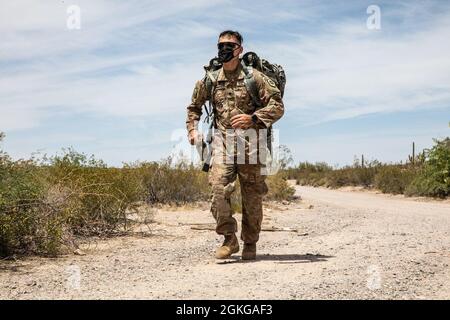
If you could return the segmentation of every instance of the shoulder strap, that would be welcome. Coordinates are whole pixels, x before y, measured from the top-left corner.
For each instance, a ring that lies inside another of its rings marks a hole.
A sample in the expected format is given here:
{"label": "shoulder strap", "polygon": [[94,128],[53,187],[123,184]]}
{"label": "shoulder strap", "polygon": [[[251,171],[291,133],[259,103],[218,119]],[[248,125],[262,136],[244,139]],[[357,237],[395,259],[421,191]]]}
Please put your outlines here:
{"label": "shoulder strap", "polygon": [[211,102],[213,93],[215,88],[217,84],[217,81],[220,69],[212,71],[210,70],[205,67],[206,74],[205,79],[205,85],[206,87],[208,100]]}
{"label": "shoulder strap", "polygon": [[[206,75],[204,79],[207,93],[207,98],[209,107],[206,106],[206,103],[204,106],[207,116],[204,120],[210,123],[210,133],[212,126],[216,127],[215,110],[213,100],[213,96],[215,88],[217,84],[217,81],[219,73],[219,69],[217,70],[211,70],[205,66],[205,69]],[[207,139],[210,140],[210,137]]]}
{"label": "shoulder strap", "polygon": [[[253,75],[253,68],[250,66],[245,65],[243,61],[241,61],[242,66],[245,74],[244,83],[251,97],[253,102],[257,108],[261,108],[262,104],[257,86],[256,81]],[[272,127],[270,126],[267,130],[267,146],[268,148],[270,153],[272,153]]]}
{"label": "shoulder strap", "polygon": [[245,65],[245,64],[242,60],[241,63],[243,70],[245,74],[244,83],[251,97],[253,102],[258,109],[262,106],[256,82],[253,75],[253,68],[250,66]]}

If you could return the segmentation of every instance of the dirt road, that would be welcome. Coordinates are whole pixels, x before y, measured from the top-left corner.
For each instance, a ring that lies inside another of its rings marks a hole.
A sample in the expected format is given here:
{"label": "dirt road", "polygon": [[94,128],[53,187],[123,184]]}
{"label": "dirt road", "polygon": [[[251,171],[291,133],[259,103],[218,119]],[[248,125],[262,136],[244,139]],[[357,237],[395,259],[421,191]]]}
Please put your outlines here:
{"label": "dirt road", "polygon": [[366,192],[336,191],[318,188],[297,187],[297,193],[303,198],[301,202],[265,210],[264,229],[288,227],[287,231],[261,232],[257,262],[242,262],[239,255],[224,263],[217,263],[211,254],[222,239],[211,230],[192,230],[206,228],[213,220],[207,210],[159,210],[151,227],[152,235],[142,236],[136,235],[98,241],[83,249],[87,254],[83,256],[71,255],[55,259],[30,258],[15,262],[0,262],[0,299],[57,298],[89,298],[102,299],[121,298],[247,299],[309,299],[313,298],[328,299],[372,299],[376,298],[389,299],[450,298],[450,202],[422,201]]}

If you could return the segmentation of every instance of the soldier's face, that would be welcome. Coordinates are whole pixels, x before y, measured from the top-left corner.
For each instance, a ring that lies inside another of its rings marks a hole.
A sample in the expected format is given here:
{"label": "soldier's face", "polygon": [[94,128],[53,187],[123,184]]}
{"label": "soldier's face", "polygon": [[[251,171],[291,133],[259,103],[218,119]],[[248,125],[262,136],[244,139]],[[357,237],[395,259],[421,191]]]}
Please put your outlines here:
{"label": "soldier's face", "polygon": [[239,42],[236,37],[225,35],[227,36],[220,37],[218,43],[218,47],[222,46],[221,45],[221,44],[226,45],[233,45],[233,58],[230,62],[234,60],[239,57],[239,55],[243,52],[243,48],[239,43]]}

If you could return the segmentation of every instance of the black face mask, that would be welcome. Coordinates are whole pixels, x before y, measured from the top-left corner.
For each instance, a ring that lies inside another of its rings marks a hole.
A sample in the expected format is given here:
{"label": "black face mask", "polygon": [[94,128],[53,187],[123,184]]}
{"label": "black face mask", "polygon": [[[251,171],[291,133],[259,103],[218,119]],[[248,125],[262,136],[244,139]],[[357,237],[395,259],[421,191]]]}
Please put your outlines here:
{"label": "black face mask", "polygon": [[218,57],[220,62],[222,63],[226,63],[230,61],[234,58],[234,51],[240,48],[239,44],[236,48],[236,43],[219,43],[218,46]]}

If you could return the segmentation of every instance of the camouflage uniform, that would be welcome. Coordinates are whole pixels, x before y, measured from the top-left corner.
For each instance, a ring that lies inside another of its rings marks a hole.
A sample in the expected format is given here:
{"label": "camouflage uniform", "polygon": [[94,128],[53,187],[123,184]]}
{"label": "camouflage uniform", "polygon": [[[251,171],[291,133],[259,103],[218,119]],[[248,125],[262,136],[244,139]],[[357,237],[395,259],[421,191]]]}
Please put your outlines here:
{"label": "camouflage uniform", "polygon": [[[242,199],[242,228],[241,239],[246,243],[257,243],[263,215],[262,208],[262,197],[268,192],[265,180],[265,176],[260,173],[263,165],[259,160],[256,164],[244,164],[224,162],[214,147],[212,166],[209,176],[209,182],[212,188],[212,200],[211,211],[217,223],[216,230],[218,234],[227,235],[235,233],[237,229],[236,220],[232,217],[233,211],[231,207],[230,197],[234,189],[234,182],[239,175]],[[253,126],[254,129],[268,128],[284,114],[284,108],[280,92],[272,80],[257,70],[252,70],[263,106],[256,110],[244,83],[245,74],[240,63],[237,69],[231,73],[225,72],[222,68],[219,72],[215,89],[212,96],[216,111],[216,121],[215,125],[216,131],[225,135],[226,131],[232,129],[230,117],[240,113],[255,114],[258,120]],[[189,132],[195,129],[202,113],[202,107],[207,99],[207,92],[204,79],[196,83],[191,103],[187,108],[187,128]],[[248,141],[245,146],[246,153],[249,149]]]}

